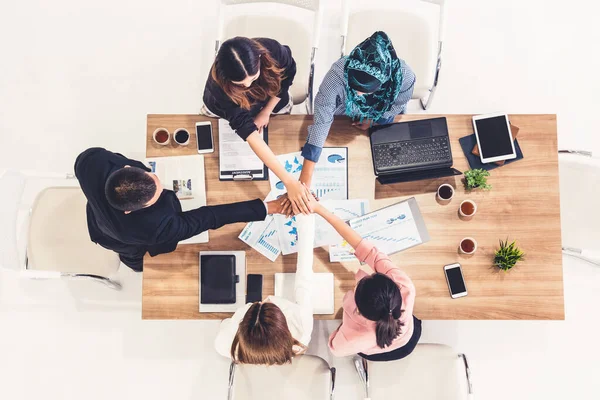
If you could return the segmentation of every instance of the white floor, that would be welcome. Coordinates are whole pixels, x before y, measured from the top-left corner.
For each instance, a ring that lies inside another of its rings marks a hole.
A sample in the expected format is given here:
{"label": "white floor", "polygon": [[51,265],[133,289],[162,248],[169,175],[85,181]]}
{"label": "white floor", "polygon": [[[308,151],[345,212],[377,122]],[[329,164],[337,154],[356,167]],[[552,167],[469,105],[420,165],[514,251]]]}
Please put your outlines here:
{"label": "white floor", "polygon": [[[197,113],[213,49],[214,1],[173,0],[169,1],[109,0],[98,2],[20,0],[0,2],[0,168],[69,171],[76,155],[86,147],[99,146],[130,154],[143,154],[145,142],[145,117],[147,113]],[[228,363],[215,354],[211,345],[218,322],[149,322],[140,320],[141,277],[124,268],[119,273],[125,289],[119,294],[93,284],[19,280],[13,271],[0,271],[0,398],[14,400],[44,398],[59,399],[205,399],[224,398]],[[452,0],[449,8],[442,77],[431,113],[481,113],[501,110],[514,113],[558,113],[560,146],[600,151],[598,108],[600,57],[595,49],[600,40],[596,9],[589,1],[504,0],[500,1]],[[600,347],[597,343],[598,322],[596,306],[600,300],[600,270],[582,262],[564,258],[566,322],[505,322],[425,321],[423,340],[447,343],[471,357],[475,394],[481,399],[596,398],[600,397]],[[326,335],[337,324],[317,324],[310,348],[338,367],[337,399],[361,399],[349,359],[331,359],[325,348]],[[317,82],[337,56],[340,1],[326,1],[325,23],[317,67]]]}

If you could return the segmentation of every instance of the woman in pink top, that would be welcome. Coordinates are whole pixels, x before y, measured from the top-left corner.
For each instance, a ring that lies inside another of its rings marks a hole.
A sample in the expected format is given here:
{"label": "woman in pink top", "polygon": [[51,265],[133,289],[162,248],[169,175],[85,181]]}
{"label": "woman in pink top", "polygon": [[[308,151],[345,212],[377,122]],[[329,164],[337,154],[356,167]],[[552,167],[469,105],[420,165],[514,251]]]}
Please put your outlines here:
{"label": "woman in pink top", "polygon": [[355,250],[355,255],[360,261],[369,264],[376,272],[371,274],[359,269],[355,277],[357,284],[355,290],[347,293],[343,300],[343,320],[339,328],[330,335],[329,348],[335,356],[344,356],[358,354],[371,361],[386,361],[404,358],[413,351],[421,335],[421,321],[413,316],[415,297],[415,288],[410,278],[391,261],[387,255],[381,252],[371,243],[364,239],[342,220],[318,204],[314,211],[328,221]]}

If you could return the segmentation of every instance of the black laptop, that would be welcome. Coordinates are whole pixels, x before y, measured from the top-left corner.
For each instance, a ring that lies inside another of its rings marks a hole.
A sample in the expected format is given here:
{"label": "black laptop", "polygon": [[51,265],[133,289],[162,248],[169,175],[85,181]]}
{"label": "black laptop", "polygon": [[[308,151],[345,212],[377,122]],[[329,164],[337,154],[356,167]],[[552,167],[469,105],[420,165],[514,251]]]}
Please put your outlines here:
{"label": "black laptop", "polygon": [[446,117],[395,123],[375,126],[369,129],[375,176],[381,184],[386,184],[461,175],[461,172],[451,167],[453,162]]}

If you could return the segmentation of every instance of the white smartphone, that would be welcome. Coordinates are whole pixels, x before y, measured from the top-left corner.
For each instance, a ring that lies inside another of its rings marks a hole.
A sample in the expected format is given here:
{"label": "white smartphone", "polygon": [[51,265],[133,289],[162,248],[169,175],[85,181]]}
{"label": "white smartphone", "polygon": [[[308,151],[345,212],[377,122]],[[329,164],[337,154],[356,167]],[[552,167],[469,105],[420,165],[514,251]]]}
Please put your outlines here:
{"label": "white smartphone", "polygon": [[509,121],[507,114],[498,113],[485,115],[473,116],[473,124],[482,163],[489,163],[504,160],[513,159],[517,157]]}
{"label": "white smartphone", "polygon": [[451,297],[454,299],[455,298],[463,297],[467,295],[467,290],[462,272],[461,265],[458,263],[448,265],[444,266],[444,270],[446,278],[449,288]]}
{"label": "white smartphone", "polygon": [[201,122],[196,122],[196,131],[197,149],[199,154],[211,153],[214,152],[214,148],[212,130],[212,125],[210,121],[205,121]]}

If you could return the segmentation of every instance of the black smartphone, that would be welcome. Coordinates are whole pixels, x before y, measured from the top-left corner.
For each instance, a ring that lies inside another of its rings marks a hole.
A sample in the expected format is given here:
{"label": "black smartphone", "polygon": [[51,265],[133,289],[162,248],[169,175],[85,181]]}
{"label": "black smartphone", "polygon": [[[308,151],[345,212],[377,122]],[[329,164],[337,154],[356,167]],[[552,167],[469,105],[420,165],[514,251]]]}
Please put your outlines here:
{"label": "black smartphone", "polygon": [[262,295],[263,275],[259,274],[247,274],[247,288],[246,303],[251,303],[263,300],[262,299]]}

